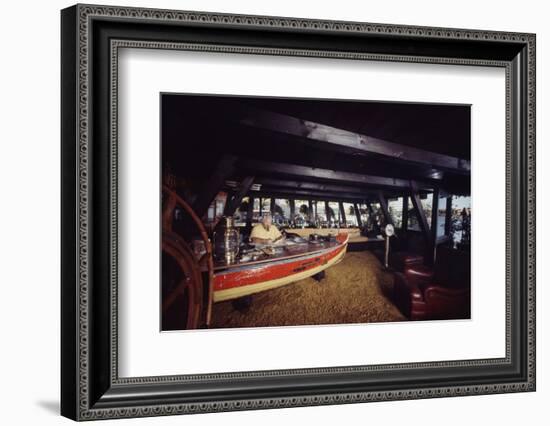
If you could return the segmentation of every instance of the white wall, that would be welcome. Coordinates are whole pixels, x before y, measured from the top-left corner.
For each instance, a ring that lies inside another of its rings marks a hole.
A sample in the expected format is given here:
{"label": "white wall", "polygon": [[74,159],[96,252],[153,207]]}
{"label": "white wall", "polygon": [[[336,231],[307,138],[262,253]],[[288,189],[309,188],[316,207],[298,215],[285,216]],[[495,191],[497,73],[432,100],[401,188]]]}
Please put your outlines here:
{"label": "white wall", "polygon": [[[71,2],[52,0],[47,2],[30,1],[12,2],[2,4],[0,82],[0,282],[3,292],[0,302],[0,386],[1,416],[3,424],[60,424],[69,422],[58,416],[59,372],[59,24],[59,10]],[[353,423],[427,425],[464,425],[488,421],[493,424],[511,425],[531,420],[540,425],[549,417],[547,405],[550,400],[550,376],[548,343],[550,339],[549,315],[550,293],[547,288],[550,229],[546,220],[550,204],[543,197],[550,182],[550,169],[544,164],[550,157],[547,141],[550,128],[545,119],[550,113],[548,82],[550,71],[550,30],[543,1],[472,1],[448,2],[420,0],[367,3],[342,0],[328,2],[285,0],[270,1],[218,0],[107,1],[103,4],[122,4],[138,6],[392,23],[533,32],[537,33],[538,99],[538,245],[538,391],[534,393],[307,408],[119,421],[134,424],[240,424],[286,424],[302,422],[321,424]]]}

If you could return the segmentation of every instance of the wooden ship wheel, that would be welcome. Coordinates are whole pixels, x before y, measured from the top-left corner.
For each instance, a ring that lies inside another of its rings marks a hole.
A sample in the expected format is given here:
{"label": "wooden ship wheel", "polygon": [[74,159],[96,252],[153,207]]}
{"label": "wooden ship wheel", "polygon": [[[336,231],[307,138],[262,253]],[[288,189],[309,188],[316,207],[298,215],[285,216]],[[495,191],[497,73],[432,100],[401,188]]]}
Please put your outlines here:
{"label": "wooden ship wheel", "polygon": [[[163,186],[162,191],[162,323],[162,330],[194,329],[204,325],[209,326],[211,317],[213,270],[212,245],[204,226],[191,207],[168,186]],[[174,229],[174,220],[176,208],[187,215],[187,223],[195,227],[194,232],[199,234],[204,246],[205,252],[198,258],[187,240]]]}

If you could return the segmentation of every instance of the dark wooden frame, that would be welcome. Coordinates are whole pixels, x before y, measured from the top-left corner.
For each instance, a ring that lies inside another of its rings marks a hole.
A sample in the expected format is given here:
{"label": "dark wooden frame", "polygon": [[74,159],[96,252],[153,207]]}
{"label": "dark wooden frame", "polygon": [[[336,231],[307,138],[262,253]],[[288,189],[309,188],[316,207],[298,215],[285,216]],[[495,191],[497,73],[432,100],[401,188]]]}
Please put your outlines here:
{"label": "dark wooden frame", "polygon": [[[62,10],[62,153],[62,270],[61,411],[64,416],[78,420],[314,405],[524,391],[535,390],[535,36],[531,34],[282,18],[80,5]],[[507,297],[506,354],[505,358],[373,366],[330,366],[318,369],[231,373],[189,376],[118,378],[116,310],[116,213],[117,189],[116,158],[116,107],[117,49],[124,46],[166,49],[187,49],[351,59],[495,66],[506,68],[507,90]]]}

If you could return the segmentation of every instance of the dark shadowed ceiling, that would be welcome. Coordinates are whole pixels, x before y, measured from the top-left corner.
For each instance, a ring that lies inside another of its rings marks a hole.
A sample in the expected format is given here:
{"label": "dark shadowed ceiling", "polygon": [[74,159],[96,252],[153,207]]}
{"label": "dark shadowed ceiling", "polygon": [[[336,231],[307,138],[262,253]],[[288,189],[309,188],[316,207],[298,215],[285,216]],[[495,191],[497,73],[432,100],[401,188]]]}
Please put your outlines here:
{"label": "dark shadowed ceiling", "polygon": [[[262,98],[163,94],[162,99],[162,162],[179,176],[194,181],[205,180],[214,173],[221,158],[225,155],[237,157],[237,166],[230,179],[239,180],[250,174],[266,179],[300,180],[299,175],[288,176],[276,169],[262,167],[263,162],[295,165],[360,175],[377,176],[417,181],[425,185],[437,186],[454,193],[469,193],[470,183],[469,163],[470,157],[470,106],[464,105],[397,103],[380,102]],[[435,161],[431,163],[432,154],[441,154],[460,164],[468,164],[467,168],[443,166]],[[338,183],[338,177],[330,179],[310,173],[302,180]],[[368,148],[372,137],[381,148],[380,152],[371,152]],[[351,137],[365,142],[347,145],[345,141]],[[357,183],[350,179],[345,183],[367,186],[364,182]],[[324,132],[327,128],[331,134],[325,139]],[[315,127],[315,132],[306,133],[311,126]],[[258,162],[254,170],[248,168]],[[412,154],[418,155],[411,162]],[[344,135],[340,144],[340,134]]]}

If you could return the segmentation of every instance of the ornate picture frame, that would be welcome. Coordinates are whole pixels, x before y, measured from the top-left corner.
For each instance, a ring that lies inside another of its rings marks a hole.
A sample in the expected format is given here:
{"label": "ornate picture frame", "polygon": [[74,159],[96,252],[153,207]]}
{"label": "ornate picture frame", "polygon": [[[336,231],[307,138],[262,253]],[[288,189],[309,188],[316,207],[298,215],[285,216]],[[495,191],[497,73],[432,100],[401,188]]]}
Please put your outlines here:
{"label": "ornate picture frame", "polygon": [[[535,34],[266,17],[87,5],[76,5],[61,12],[62,86],[62,272],[61,294],[62,338],[61,414],[75,420],[85,420],[241,410],[530,391],[535,391]],[[462,65],[482,65],[506,69],[506,250],[506,354],[504,358],[358,366],[328,366],[321,368],[125,378],[118,376],[117,277],[117,199],[117,126],[118,50],[122,47],[205,51],[248,54]]]}

